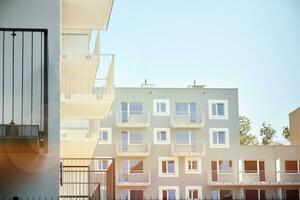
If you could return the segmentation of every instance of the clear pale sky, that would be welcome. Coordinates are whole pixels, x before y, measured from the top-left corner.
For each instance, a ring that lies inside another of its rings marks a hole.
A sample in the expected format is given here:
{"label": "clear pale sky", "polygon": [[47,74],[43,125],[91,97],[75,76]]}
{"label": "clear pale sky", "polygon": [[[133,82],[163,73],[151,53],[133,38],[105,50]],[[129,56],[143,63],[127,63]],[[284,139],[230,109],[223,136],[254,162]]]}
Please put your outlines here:
{"label": "clear pale sky", "polygon": [[[248,116],[253,121],[253,133],[258,133],[262,122],[270,123],[277,131],[277,135],[281,135],[282,127],[288,125],[288,113],[300,106],[300,0],[147,0],[115,0],[108,31],[102,33],[102,53],[116,53],[116,67],[115,74],[117,86],[139,86],[146,77],[149,82],[161,87],[184,87],[196,80],[198,84],[204,84],[209,87],[239,88],[239,102],[240,114]],[[282,140],[281,136],[276,140]]]}

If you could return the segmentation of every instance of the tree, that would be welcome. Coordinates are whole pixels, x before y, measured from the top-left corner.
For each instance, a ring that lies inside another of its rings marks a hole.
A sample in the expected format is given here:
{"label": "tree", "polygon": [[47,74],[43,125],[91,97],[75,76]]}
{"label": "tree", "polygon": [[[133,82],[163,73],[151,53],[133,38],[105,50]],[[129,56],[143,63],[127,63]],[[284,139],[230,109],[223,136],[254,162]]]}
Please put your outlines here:
{"label": "tree", "polygon": [[282,134],[283,135],[285,139],[290,140],[290,131],[288,127],[286,126],[287,127],[283,127]]}
{"label": "tree", "polygon": [[268,145],[272,143],[273,142],[273,138],[275,137],[276,132],[274,128],[273,129],[269,123],[267,126],[265,122],[264,124],[263,122],[262,127],[260,130],[260,136],[262,136],[262,144],[264,145]]}
{"label": "tree", "polygon": [[249,145],[259,144],[256,136],[250,133],[251,129],[251,123],[250,119],[245,116],[241,116],[239,117],[240,131],[240,144]]}

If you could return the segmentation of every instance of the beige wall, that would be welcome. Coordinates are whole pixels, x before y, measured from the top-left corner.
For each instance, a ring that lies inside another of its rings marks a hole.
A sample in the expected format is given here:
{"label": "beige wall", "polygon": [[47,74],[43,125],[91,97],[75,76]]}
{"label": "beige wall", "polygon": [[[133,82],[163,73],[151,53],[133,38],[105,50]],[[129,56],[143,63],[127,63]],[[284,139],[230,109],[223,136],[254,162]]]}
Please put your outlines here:
{"label": "beige wall", "polygon": [[300,106],[299,108],[289,114],[290,123],[290,127],[291,139],[290,137],[291,144],[298,145],[300,145]]}

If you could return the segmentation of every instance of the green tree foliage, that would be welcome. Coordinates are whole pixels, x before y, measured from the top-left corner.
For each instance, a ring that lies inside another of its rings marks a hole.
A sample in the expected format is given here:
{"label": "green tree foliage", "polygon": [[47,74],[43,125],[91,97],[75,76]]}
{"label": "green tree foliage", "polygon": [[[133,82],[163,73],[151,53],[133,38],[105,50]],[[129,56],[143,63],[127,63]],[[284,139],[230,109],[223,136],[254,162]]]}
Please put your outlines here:
{"label": "green tree foliage", "polygon": [[250,133],[251,129],[251,123],[250,119],[245,116],[241,116],[239,117],[240,131],[240,144],[249,145],[253,145],[258,144],[258,141],[256,136]]}
{"label": "green tree foliage", "polygon": [[260,135],[262,138],[262,144],[264,145],[268,145],[272,143],[273,142],[273,138],[275,137],[276,132],[274,128],[273,129],[269,123],[267,126],[265,122],[264,124],[263,122],[262,127],[260,130]]}
{"label": "green tree foliage", "polygon": [[290,131],[288,127],[286,126],[287,127],[283,127],[282,134],[283,135],[285,139],[290,140]]}

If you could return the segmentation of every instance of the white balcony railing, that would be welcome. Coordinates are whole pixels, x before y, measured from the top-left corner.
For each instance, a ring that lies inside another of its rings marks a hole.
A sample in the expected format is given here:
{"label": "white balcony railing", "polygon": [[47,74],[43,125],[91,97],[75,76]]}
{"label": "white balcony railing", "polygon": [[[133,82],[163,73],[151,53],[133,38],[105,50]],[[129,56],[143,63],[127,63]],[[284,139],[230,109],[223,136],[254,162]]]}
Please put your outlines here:
{"label": "white balcony railing", "polygon": [[116,115],[116,122],[118,127],[140,127],[140,128],[144,127],[148,127],[150,124],[150,113],[148,112],[142,112],[134,113],[130,112],[130,114],[127,112],[117,112]]}
{"label": "white balcony railing", "polygon": [[202,156],[206,154],[206,146],[204,142],[200,141],[197,141],[193,144],[180,144],[172,143],[171,146],[171,154],[174,156]]}
{"label": "white balcony railing", "polygon": [[127,170],[120,170],[118,173],[117,178],[118,182],[116,183],[120,186],[147,186],[151,184],[151,172],[149,171],[143,171],[145,170],[139,171],[136,170],[132,171],[132,169],[129,173]]}
{"label": "white balcony railing", "polygon": [[238,178],[238,177],[237,173],[233,173],[232,171],[228,171],[225,173],[219,173],[215,170],[208,172],[208,184],[211,185],[228,185],[237,184],[239,183]]}
{"label": "white balcony railing", "polygon": [[143,142],[139,144],[124,144],[121,142],[122,143],[117,143],[117,151],[116,151],[118,156],[148,156],[150,153],[150,143],[148,142]]}
{"label": "white balcony railing", "polygon": [[181,115],[177,113],[173,113],[170,118],[171,127],[176,128],[200,128],[204,127],[205,123],[205,115],[204,113],[198,114],[185,115]]}

